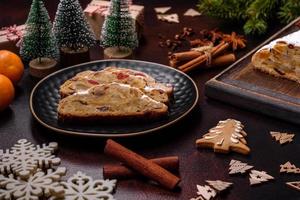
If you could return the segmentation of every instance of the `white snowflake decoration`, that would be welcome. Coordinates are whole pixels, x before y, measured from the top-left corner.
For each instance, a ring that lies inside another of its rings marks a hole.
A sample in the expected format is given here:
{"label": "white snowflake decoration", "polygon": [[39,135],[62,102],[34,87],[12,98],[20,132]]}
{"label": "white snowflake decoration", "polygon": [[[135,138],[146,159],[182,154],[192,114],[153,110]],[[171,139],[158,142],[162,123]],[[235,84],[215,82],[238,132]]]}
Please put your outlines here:
{"label": "white snowflake decoration", "polygon": [[40,170],[33,174],[26,180],[21,179],[20,177],[15,177],[12,173],[7,177],[0,175],[0,199],[8,200],[12,199],[21,200],[38,200],[42,197],[47,197],[54,196],[59,197],[64,194],[64,188],[59,182],[61,178],[66,172],[66,168],[62,167],[58,167],[55,171],[48,169],[46,173]]}
{"label": "white snowflake decoration", "polygon": [[25,139],[21,139],[10,149],[4,151],[0,149],[0,174],[6,175],[12,173],[18,176],[23,179],[27,178],[32,174],[39,168],[43,168],[46,169],[60,164],[60,159],[53,155],[54,152],[58,147],[57,143],[53,142],[49,143],[48,145],[44,144],[41,146],[38,145],[36,146],[29,142]]}
{"label": "white snowflake decoration", "polygon": [[116,180],[94,180],[90,177],[79,171],[67,180],[67,182],[61,182],[65,190],[65,194],[63,198],[53,198],[51,199],[68,200],[114,200],[114,197],[110,194],[112,193],[114,189],[116,184]]}

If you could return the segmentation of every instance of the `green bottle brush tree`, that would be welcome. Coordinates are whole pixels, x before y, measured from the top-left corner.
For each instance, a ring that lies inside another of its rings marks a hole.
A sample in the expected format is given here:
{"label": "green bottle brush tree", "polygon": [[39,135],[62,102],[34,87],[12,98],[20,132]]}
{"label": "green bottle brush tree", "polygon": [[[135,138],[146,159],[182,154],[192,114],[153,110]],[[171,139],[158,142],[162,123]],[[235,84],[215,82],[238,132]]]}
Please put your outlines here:
{"label": "green bottle brush tree", "polygon": [[272,19],[276,18],[279,21],[283,23],[288,23],[300,15],[300,0],[200,0],[198,6],[199,10],[205,14],[209,16],[216,17],[223,19],[234,21],[241,21],[245,23],[243,27],[245,34],[262,34],[266,32],[268,28],[268,25],[272,23]]}
{"label": "green bottle brush tree", "polygon": [[62,65],[67,66],[87,61],[89,61],[89,48],[95,45],[96,43],[95,37],[85,17],[81,6],[78,0],[60,0],[56,14],[53,26],[53,31],[57,39],[58,45],[61,51],[62,55]]}
{"label": "green bottle brush tree", "polygon": [[51,31],[52,27],[48,13],[46,9],[42,0],[33,0],[26,24],[26,31],[21,43],[20,50],[20,55],[24,61],[29,62],[30,70],[30,74],[40,78],[45,76],[54,71],[56,65],[59,58],[59,53],[57,44],[54,36]]}
{"label": "green bottle brush tree", "polygon": [[111,0],[111,4],[109,9],[109,13],[106,17],[102,28],[100,42],[101,42],[101,46],[105,48],[104,53],[108,58],[124,58],[128,57],[132,54],[132,50],[138,46],[138,39],[135,26],[135,22],[131,15],[129,11],[128,0]]}

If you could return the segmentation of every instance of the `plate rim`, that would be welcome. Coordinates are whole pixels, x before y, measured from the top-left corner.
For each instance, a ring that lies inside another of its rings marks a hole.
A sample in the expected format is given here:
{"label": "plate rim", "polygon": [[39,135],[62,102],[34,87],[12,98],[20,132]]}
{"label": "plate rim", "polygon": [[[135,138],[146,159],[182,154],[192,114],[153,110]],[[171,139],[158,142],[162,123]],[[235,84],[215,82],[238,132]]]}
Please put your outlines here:
{"label": "plate rim", "polygon": [[[170,126],[182,119],[187,115],[194,109],[198,102],[199,98],[199,92],[196,84],[192,78],[186,74],[180,71],[179,70],[163,64],[146,61],[139,60],[121,59],[105,59],[103,60],[98,60],[82,63],[64,68],[57,71],[45,77],[38,82],[31,91],[29,101],[29,105],[31,113],[36,120],[43,126],[60,134],[76,136],[92,137],[99,138],[120,138],[137,136],[146,134],[154,132]],[[135,62],[151,64],[159,65],[161,67],[167,68],[175,71],[183,75],[190,80],[194,87],[196,93],[196,97],[191,107],[179,117],[167,123],[157,127],[141,131],[132,132],[128,132],[121,134],[97,134],[93,133],[76,131],[72,131],[54,127],[48,124],[39,118],[35,112],[33,106],[33,95],[39,85],[49,78],[61,72],[72,68],[76,68],[84,65],[102,62],[110,62],[113,61],[121,62],[119,61],[131,62]]]}

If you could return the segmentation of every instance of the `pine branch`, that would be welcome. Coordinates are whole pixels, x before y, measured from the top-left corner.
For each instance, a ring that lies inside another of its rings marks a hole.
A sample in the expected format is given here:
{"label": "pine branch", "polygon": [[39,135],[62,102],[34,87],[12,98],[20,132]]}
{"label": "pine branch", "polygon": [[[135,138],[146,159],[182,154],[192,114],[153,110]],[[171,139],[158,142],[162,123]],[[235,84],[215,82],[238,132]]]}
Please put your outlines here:
{"label": "pine branch", "polygon": [[300,16],[300,1],[298,0],[285,0],[279,11],[278,14],[279,19],[284,23],[288,23],[290,22],[297,17]]}
{"label": "pine branch", "polygon": [[265,33],[268,27],[267,20],[272,17],[274,9],[278,3],[279,0],[255,0],[249,7],[246,11],[248,18],[245,25],[244,26],[244,30],[246,34],[261,34]]}
{"label": "pine branch", "polygon": [[224,19],[237,20],[241,20],[245,19],[247,15],[246,14],[245,12],[246,8],[250,5],[253,0],[202,0],[198,5],[199,10],[204,13],[210,16]]}
{"label": "pine branch", "polygon": [[197,6],[201,12],[209,16],[215,17],[227,20],[236,21],[240,21],[245,22],[244,27],[244,32],[247,34],[262,34],[266,32],[269,24],[276,17],[280,19],[282,23],[287,23],[291,21],[300,15],[300,0],[200,0]]}

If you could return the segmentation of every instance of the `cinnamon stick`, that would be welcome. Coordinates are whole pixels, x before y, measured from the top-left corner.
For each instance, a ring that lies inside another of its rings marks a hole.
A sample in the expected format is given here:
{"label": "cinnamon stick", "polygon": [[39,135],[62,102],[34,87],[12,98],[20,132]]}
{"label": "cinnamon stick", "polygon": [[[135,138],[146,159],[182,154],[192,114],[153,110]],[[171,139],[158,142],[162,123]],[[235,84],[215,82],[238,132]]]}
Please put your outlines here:
{"label": "cinnamon stick", "polygon": [[[188,72],[199,66],[207,61],[208,57],[206,54],[204,54],[178,67],[178,69],[179,69],[184,72]],[[229,44],[224,42],[221,42],[220,44],[212,48],[211,55],[212,58],[215,57],[226,50],[229,46]]]}
{"label": "cinnamon stick", "polygon": [[213,46],[213,42],[212,42],[208,40],[194,39],[196,40],[192,40],[191,39],[190,44],[192,47],[201,46],[207,46],[212,44]]}
{"label": "cinnamon stick", "polygon": [[236,61],[236,57],[235,54],[231,53],[232,54],[228,54],[220,56],[219,56],[213,59],[210,66],[205,65],[204,67],[207,68],[221,67],[229,65],[235,62]]}
{"label": "cinnamon stick", "polygon": [[[134,177],[136,177],[138,174],[129,168],[123,165],[104,165],[103,170],[103,177],[106,179],[126,179]],[[162,158],[151,159],[151,161],[155,163],[168,170],[173,171],[177,171],[179,167],[179,160],[177,156],[172,156],[168,157],[164,157]]]}
{"label": "cinnamon stick", "polygon": [[162,185],[164,187],[171,190],[175,188],[181,180],[176,176],[171,173],[158,165],[152,161],[147,159],[128,149],[110,139],[106,141],[106,145],[104,149],[104,153],[113,157],[122,162],[129,167],[133,169],[146,177],[155,181]]}
{"label": "cinnamon stick", "polygon": [[170,60],[176,60],[177,62],[191,60],[200,56],[201,55],[203,55],[203,52],[195,51],[191,51],[193,50],[189,51],[175,53],[170,56]]}

